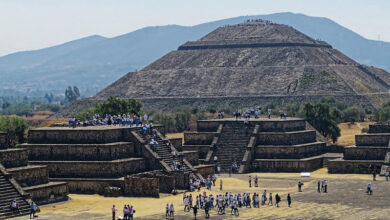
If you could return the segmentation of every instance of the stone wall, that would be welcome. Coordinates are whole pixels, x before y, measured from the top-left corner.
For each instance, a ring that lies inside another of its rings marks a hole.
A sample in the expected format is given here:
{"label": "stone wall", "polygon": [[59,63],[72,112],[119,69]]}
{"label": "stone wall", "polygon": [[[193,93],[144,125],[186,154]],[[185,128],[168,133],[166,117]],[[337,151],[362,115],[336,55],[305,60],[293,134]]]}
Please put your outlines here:
{"label": "stone wall", "polygon": [[258,136],[257,143],[261,145],[294,145],[308,143],[316,142],[316,133],[315,131],[305,130],[307,131],[286,132],[259,132]]}
{"label": "stone wall", "polygon": [[0,132],[0,149],[4,149],[8,148],[7,133],[3,132]]}
{"label": "stone wall", "polygon": [[129,157],[134,156],[134,144],[130,142],[118,142],[120,143],[98,144],[34,144],[24,144],[19,146],[27,148],[29,153],[29,160],[59,160],[78,161],[111,160],[125,158]]}
{"label": "stone wall", "polygon": [[194,166],[194,165],[198,165],[199,161],[198,162],[199,156],[197,151],[183,151],[184,157],[190,164]]}
{"label": "stone wall", "polygon": [[322,142],[318,142],[314,143],[299,145],[284,145],[280,146],[274,145],[261,145],[256,147],[255,152],[255,158],[272,159],[298,159],[313,156],[318,155],[324,152],[324,151],[326,144]]}
{"label": "stone wall", "polygon": [[45,166],[30,166],[26,167],[21,167],[8,169],[8,172],[12,174],[12,175],[19,184],[24,187],[26,186],[30,186],[35,185],[44,184],[48,182],[48,174],[47,170]]}
{"label": "stone wall", "polygon": [[198,170],[197,171],[197,172],[204,177],[207,178],[208,174],[209,175],[211,176],[215,174],[215,165],[206,165],[202,164],[204,165],[200,165],[193,167]]}
{"label": "stone wall", "polygon": [[216,133],[214,132],[184,132],[184,141],[186,145],[210,145]]}
{"label": "stone wall", "polygon": [[28,153],[26,149],[14,148],[10,148],[5,150],[0,150],[0,162],[4,167],[9,168],[22,166],[26,166],[28,161]]}
{"label": "stone wall", "polygon": [[108,187],[113,186],[118,187],[124,191],[124,180],[123,178],[115,179],[99,179],[93,178],[95,179],[81,178],[76,179],[72,178],[64,178],[58,179],[52,178],[49,180],[58,181],[64,181],[68,183],[69,193],[95,194],[99,194],[103,195],[105,191],[105,188]]}
{"label": "stone wall", "polygon": [[306,126],[306,124],[304,120],[294,120],[278,121],[274,120],[276,121],[261,121],[260,123],[256,123],[260,125],[259,130],[261,132],[281,132],[298,131],[305,130]]}
{"label": "stone wall", "polygon": [[210,145],[183,145],[183,151],[192,151],[194,150],[198,152],[198,158],[202,158],[202,159],[206,158],[206,156],[210,148]]}
{"label": "stone wall", "polygon": [[197,131],[200,132],[216,132],[220,123],[220,122],[213,120],[198,120],[197,123]]}
{"label": "stone wall", "polygon": [[374,125],[369,125],[369,129],[368,133],[390,133],[390,125],[388,124],[372,124]]}
{"label": "stone wall", "polygon": [[127,196],[143,196],[141,197],[147,196],[159,198],[159,180],[158,178],[154,178],[136,177],[130,176],[125,178],[124,183],[125,183],[124,194]]}
{"label": "stone wall", "polygon": [[126,176],[126,175],[140,172],[145,171],[145,159],[141,158],[131,158],[127,159],[124,159],[112,161],[30,161],[30,164],[35,165],[47,165],[48,171],[50,177],[61,177],[66,178],[71,177],[78,178],[112,178]]}
{"label": "stone wall", "polygon": [[372,172],[370,168],[370,165],[374,167],[377,171],[378,175],[379,173],[383,164],[383,161],[362,160],[352,160],[334,159],[336,160],[332,160],[328,161],[328,172],[331,173],[356,173],[369,174]]}
{"label": "stone wall", "polygon": [[387,148],[390,138],[390,133],[386,133],[388,134],[361,134],[355,135],[355,138],[356,146],[386,146]]}
{"label": "stone wall", "polygon": [[182,147],[183,139],[181,138],[170,138],[169,140],[172,144],[178,151],[182,151],[183,150]]}
{"label": "stone wall", "polygon": [[159,191],[163,193],[171,193],[173,189],[175,189],[176,188],[175,183],[175,177],[170,174],[163,171],[151,171],[149,172],[145,172],[133,175],[133,177],[148,178],[157,178],[159,181]]}
{"label": "stone wall", "polygon": [[266,172],[309,172],[322,168],[323,164],[323,158],[320,156],[316,156],[318,157],[314,157],[303,159],[256,159],[252,164],[252,166],[255,171]]}
{"label": "stone wall", "polygon": [[44,187],[40,186],[35,186],[24,188],[25,192],[30,194],[31,199],[35,201],[36,201],[38,205],[67,200],[68,198],[68,187],[67,183],[61,183],[63,184],[49,185],[45,185]]}
{"label": "stone wall", "polygon": [[386,153],[388,149],[387,147],[357,147],[351,146],[353,147],[345,147],[344,150],[344,159],[347,160],[384,160]]}

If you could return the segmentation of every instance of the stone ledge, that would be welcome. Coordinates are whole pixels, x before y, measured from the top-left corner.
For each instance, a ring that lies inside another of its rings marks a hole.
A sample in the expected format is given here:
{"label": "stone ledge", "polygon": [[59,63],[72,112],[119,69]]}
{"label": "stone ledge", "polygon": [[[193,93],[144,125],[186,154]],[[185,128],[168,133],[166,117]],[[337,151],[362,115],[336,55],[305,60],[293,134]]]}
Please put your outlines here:
{"label": "stone ledge", "polygon": [[377,175],[381,171],[381,167],[384,163],[384,161],[382,160],[345,160],[341,158],[337,159],[331,160],[328,161],[328,172],[331,173],[354,173],[369,174],[373,171],[369,168],[371,164],[377,171]]}
{"label": "stone ledge", "polygon": [[35,201],[38,204],[44,204],[61,201],[66,200],[68,199],[67,194],[68,196],[68,184],[65,182],[48,182],[50,183],[33,186],[27,187],[23,187],[23,190],[29,193],[31,197],[31,199]]}

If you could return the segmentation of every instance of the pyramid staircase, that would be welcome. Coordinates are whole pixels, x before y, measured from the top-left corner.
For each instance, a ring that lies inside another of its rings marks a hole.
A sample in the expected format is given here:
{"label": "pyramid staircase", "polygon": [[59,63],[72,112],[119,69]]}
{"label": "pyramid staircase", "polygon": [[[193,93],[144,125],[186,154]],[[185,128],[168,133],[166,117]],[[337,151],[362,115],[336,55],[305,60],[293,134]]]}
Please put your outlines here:
{"label": "pyramid staircase", "polygon": [[[25,194],[23,190],[21,190],[17,183],[0,163],[0,219],[6,219],[19,216],[28,215],[29,213],[29,204],[25,198],[29,195]],[[16,200],[19,204],[19,208],[20,212],[15,211],[11,210],[10,205],[13,200]]]}

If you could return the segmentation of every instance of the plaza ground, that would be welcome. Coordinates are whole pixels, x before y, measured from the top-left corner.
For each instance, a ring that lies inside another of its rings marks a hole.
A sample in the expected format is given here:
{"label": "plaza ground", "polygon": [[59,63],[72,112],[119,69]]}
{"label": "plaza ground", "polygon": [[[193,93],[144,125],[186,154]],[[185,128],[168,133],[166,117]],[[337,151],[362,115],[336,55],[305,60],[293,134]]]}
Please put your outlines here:
{"label": "plaza ground", "polygon": [[[274,194],[279,193],[282,198],[281,207],[269,206],[262,206],[258,208],[240,208],[240,217],[230,216],[230,211],[225,215],[218,215],[216,209],[211,211],[211,219],[328,219],[390,219],[390,213],[390,182],[385,181],[383,177],[378,177],[374,183],[370,175],[356,174],[327,174],[328,169],[324,168],[311,173],[311,177],[300,177],[300,173],[256,173],[229,176],[225,174],[220,176],[223,181],[223,192],[241,193],[248,192],[252,194],[255,192],[262,193],[264,189]],[[176,219],[193,219],[193,214],[183,212],[182,194],[176,195],[161,195],[161,198],[144,198],[130,197],[108,198],[97,195],[80,195],[70,194],[70,201],[42,206],[39,214],[39,219],[62,219],[66,220],[83,219],[111,219],[111,207],[114,203],[119,210],[117,214],[121,215],[124,204],[134,205],[136,211],[135,219],[165,219],[165,205],[173,203],[175,207]],[[317,182],[320,178],[328,180],[329,188],[329,193],[317,193]],[[248,175],[259,175],[259,188],[249,188],[248,181]],[[365,187],[368,182],[373,182],[373,196],[366,195]],[[215,195],[220,193],[218,179],[215,187],[210,191],[206,190],[207,194],[211,193]],[[293,202],[291,208],[287,208],[286,197],[287,193],[291,193]],[[297,183],[300,179],[304,182],[303,191],[299,193],[297,189]],[[198,219],[204,219],[204,210],[199,210]],[[203,192],[203,188],[200,192],[194,192],[193,196]],[[21,217],[17,219],[28,219],[28,217]]]}

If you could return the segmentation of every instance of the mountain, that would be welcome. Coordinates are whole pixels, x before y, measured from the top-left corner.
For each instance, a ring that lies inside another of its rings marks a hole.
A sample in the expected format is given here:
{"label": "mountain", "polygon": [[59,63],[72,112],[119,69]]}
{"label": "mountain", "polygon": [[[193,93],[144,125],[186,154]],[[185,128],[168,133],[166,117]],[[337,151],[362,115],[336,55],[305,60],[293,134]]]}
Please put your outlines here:
{"label": "mountain", "polygon": [[4,80],[0,81],[0,95],[9,94],[31,94],[41,95],[50,90],[60,94],[69,85],[77,85],[85,95],[91,95],[99,91],[127,73],[139,70],[163,55],[178,48],[178,46],[188,41],[194,41],[218,27],[229,24],[237,24],[249,19],[262,19],[292,26],[299,31],[315,39],[320,39],[325,41],[348,56],[360,63],[368,65],[373,65],[390,71],[390,62],[388,58],[390,54],[390,43],[370,40],[364,38],[357,34],[326,18],[312,17],[301,14],[285,13],[277,13],[268,15],[235,17],[188,27],[173,25],[143,28],[126,34],[111,38],[106,38],[99,36],[92,36],[53,47],[40,50],[14,53],[0,58],[0,74]]}

